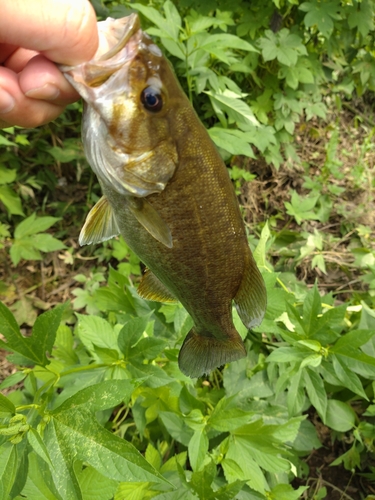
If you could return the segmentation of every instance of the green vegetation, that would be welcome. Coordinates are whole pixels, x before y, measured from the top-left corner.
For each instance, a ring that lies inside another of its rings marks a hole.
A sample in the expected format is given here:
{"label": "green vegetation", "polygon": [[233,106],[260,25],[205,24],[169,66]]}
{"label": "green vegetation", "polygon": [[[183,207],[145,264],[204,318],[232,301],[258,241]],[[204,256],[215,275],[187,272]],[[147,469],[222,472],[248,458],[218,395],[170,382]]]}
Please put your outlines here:
{"label": "green vegetation", "polygon": [[129,3],[95,0],[98,17],[122,17],[135,8],[141,14],[143,25],[169,56],[186,91],[228,164],[249,230],[249,240],[268,290],[268,307],[262,326],[248,332],[234,314],[248,351],[248,358],[231,364],[200,380],[191,380],[178,371],[178,350],[193,322],[182,306],[145,301],[135,293],[141,272],[140,262],[121,238],[96,247],[77,248],[78,235],[86,213],[100,197],[100,189],[83,156],[79,136],[80,104],[71,105],[57,121],[35,131],[12,128],[0,132],[0,254],[1,260],[0,347],[4,355],[0,402],[0,499],[126,500],[215,500],[371,499],[375,489],[375,274],[374,219],[375,118],[370,112],[375,88],[374,5],[370,0],[345,2],[338,0],[211,1],[183,0],[176,2]]}

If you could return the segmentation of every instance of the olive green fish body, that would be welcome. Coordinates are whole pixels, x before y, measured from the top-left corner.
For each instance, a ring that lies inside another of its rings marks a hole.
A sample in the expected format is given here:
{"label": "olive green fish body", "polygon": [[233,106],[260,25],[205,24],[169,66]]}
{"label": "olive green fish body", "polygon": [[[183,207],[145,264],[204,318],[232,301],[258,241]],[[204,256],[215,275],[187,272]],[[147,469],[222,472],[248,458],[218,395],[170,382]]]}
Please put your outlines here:
{"label": "olive green fish body", "polygon": [[83,138],[88,159],[102,186],[104,197],[90,213],[81,234],[81,244],[102,241],[120,233],[148,268],[138,289],[140,295],[151,300],[179,300],[193,317],[194,327],[185,340],[180,352],[179,361],[181,371],[193,377],[200,376],[225,363],[246,356],[246,351],[232,320],[232,301],[234,301],[242,321],[249,328],[260,323],[264,314],[266,299],[264,283],[248,246],[245,229],[234,190],[224,163],[180,86],[168,63],[159,50],[140,29],[136,15],[122,20],[126,35],[117,35],[117,49],[109,47],[109,55],[102,54],[83,68],[64,68],[70,80],[87,102],[83,127]]}

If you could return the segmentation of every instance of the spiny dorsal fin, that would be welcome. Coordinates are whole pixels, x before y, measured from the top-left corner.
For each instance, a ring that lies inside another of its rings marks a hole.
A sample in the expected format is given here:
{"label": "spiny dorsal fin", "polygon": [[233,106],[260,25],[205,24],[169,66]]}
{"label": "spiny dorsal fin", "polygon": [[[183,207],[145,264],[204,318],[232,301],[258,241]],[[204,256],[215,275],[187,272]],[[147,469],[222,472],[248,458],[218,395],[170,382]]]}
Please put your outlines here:
{"label": "spiny dorsal fin", "polygon": [[235,330],[231,336],[225,339],[220,339],[208,334],[203,335],[196,332],[194,327],[186,337],[179,354],[178,362],[180,369],[184,374],[193,378],[200,377],[225,364],[246,357],[246,350],[240,336]]}
{"label": "spiny dorsal fin", "polygon": [[110,239],[120,234],[120,232],[115,217],[114,213],[106,197],[104,195],[94,206],[90,211],[87,217],[84,225],[80,233],[79,239],[79,243],[81,246],[95,243],[99,243]]}
{"label": "spiny dorsal fin", "polygon": [[139,286],[137,292],[140,296],[145,299],[154,301],[171,303],[172,302],[177,302],[177,300],[174,296],[156,276],[148,269],[146,269]]}
{"label": "spiny dorsal fin", "polygon": [[172,248],[173,245],[171,232],[168,226],[150,202],[142,198],[129,197],[128,201],[130,210],[142,226],[157,240],[169,248]]}
{"label": "spiny dorsal fin", "polygon": [[257,326],[262,322],[265,312],[267,304],[267,298],[265,285],[261,274],[256,264],[254,259],[251,254],[243,276],[239,290],[234,298],[235,306],[240,317],[245,326],[250,329]]}

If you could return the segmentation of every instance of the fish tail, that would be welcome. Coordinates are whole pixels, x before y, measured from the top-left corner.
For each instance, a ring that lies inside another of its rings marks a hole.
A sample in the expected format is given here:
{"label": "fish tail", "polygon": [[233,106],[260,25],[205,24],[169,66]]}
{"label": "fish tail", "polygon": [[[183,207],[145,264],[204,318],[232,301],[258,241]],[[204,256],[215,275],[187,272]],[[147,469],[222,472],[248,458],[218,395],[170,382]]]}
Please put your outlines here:
{"label": "fish tail", "polygon": [[180,369],[184,374],[193,378],[199,377],[210,372],[214,369],[225,364],[242,358],[246,356],[246,349],[240,336],[235,329],[231,336],[226,339],[219,339],[210,334],[205,335],[197,333],[194,327],[187,335],[180,351],[178,360]]}

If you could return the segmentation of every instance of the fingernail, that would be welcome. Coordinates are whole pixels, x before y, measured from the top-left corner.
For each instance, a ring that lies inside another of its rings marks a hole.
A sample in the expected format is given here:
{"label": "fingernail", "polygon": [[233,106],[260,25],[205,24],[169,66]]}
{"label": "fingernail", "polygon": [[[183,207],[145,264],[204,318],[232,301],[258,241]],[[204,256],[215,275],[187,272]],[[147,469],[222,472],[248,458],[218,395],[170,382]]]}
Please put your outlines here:
{"label": "fingernail", "polygon": [[9,112],[13,109],[15,105],[15,101],[13,97],[6,91],[5,90],[0,88],[0,113],[4,113],[4,114]]}
{"label": "fingernail", "polygon": [[48,100],[52,100],[56,99],[59,95],[60,91],[54,84],[48,83],[44,85],[44,86],[29,90],[29,91],[25,92],[25,96],[36,99]]}

